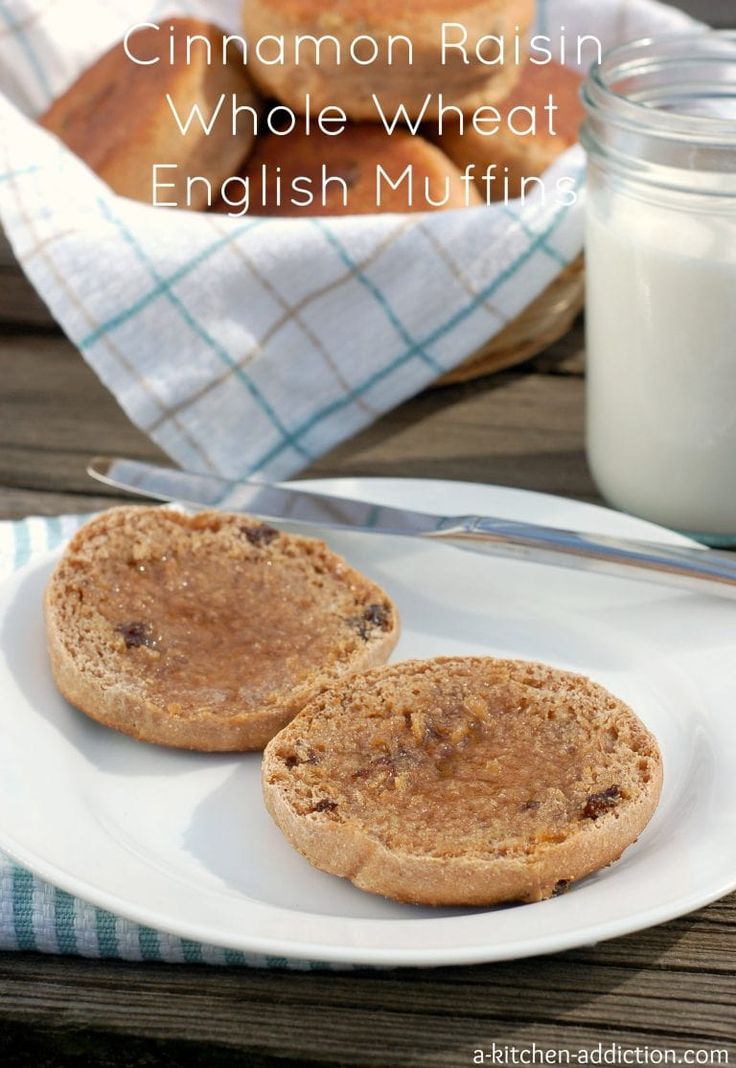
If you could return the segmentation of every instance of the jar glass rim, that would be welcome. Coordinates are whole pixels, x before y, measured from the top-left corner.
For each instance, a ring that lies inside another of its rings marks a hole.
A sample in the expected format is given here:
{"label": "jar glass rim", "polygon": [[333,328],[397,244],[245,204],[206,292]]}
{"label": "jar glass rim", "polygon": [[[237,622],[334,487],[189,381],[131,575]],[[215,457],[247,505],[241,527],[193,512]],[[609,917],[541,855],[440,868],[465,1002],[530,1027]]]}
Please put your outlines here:
{"label": "jar glass rim", "polygon": [[[698,27],[672,34],[646,37],[612,48],[591,70],[581,90],[582,100],[589,114],[597,114],[615,125],[651,136],[712,146],[736,147],[736,123],[733,119],[666,109],[647,99],[642,89],[634,99],[615,86],[638,77],[641,83],[672,74],[671,88],[680,98],[687,89],[687,73],[728,70],[730,78],[714,80],[713,85],[729,91],[722,92],[736,108],[736,31]],[[704,86],[702,82],[693,83],[693,88]]]}

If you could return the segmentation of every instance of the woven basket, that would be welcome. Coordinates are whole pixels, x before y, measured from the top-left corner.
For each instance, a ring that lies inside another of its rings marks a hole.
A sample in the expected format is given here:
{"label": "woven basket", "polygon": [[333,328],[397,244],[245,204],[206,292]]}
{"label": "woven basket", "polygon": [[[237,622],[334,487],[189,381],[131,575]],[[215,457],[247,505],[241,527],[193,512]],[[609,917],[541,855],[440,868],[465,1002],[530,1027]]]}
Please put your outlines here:
{"label": "woven basket", "polygon": [[542,294],[490,341],[456,368],[433,384],[438,386],[468,381],[513,366],[541,352],[566,333],[584,305],[584,261],[582,254],[558,275]]}

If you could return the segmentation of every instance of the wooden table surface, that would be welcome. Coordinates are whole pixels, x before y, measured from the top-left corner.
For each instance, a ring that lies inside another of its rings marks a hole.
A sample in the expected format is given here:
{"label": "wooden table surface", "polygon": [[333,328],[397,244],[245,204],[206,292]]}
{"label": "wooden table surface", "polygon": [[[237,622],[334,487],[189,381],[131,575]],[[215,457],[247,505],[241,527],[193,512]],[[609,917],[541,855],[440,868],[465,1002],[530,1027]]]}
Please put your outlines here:
{"label": "wooden table surface", "polygon": [[[638,1063],[655,1063],[660,1051],[729,1049],[732,1064],[736,1049],[736,894],[694,914],[638,934],[556,956],[487,966],[347,974],[297,973],[91,961],[26,954],[0,955],[0,1059],[4,1066],[263,1065],[320,1063],[354,1065],[471,1065],[475,1049],[492,1050],[492,1044],[555,1050],[596,1051],[600,1043],[640,1050]],[[553,349],[516,371],[422,394],[320,461],[305,475],[392,475],[462,479],[521,487],[597,501],[583,453],[582,335],[579,326]],[[0,518],[94,510],[115,499],[90,482],[83,470],[88,456],[101,451],[155,460],[161,454],[127,419],[69,343],[53,329],[14,271],[0,264]],[[734,0],[681,0],[692,13],[723,25],[734,25]],[[25,325],[2,324],[3,310],[25,320]]]}

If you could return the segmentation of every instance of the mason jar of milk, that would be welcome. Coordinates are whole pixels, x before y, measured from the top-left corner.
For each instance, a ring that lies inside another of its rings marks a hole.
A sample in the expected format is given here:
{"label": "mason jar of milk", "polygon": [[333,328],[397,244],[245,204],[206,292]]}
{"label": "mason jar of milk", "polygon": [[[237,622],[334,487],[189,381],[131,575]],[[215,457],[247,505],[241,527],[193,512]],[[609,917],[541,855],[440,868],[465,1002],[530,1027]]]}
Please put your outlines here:
{"label": "mason jar of milk", "polygon": [[587,194],[587,442],[590,467],[601,492],[612,505],[667,526],[699,534],[714,543],[736,542],[736,34],[702,30],[666,38],[642,40],[613,51],[593,70],[582,92],[587,114],[582,136],[589,163]]}

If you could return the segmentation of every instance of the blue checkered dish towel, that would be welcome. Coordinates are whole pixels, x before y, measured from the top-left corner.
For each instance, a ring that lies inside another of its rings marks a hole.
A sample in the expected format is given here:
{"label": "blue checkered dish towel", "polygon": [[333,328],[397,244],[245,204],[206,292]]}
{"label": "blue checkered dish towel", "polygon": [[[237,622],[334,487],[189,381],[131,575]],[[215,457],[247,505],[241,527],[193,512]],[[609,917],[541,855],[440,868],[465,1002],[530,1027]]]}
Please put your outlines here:
{"label": "blue checkered dish towel", "polygon": [[[121,36],[131,19],[130,6],[115,0],[0,0],[0,222],[27,274],[74,343],[133,420],[181,465],[233,476],[286,477],[462,361],[526,307],[582,249],[582,202],[571,209],[546,206],[533,196],[524,204],[427,215],[298,220],[235,219],[153,209],[118,198],[59,143],[30,121],[92,61]],[[0,948],[111,957],[307,968],[318,966],[203,946],[145,928],[96,908],[42,882],[0,854]],[[539,0],[540,32],[596,33],[606,46],[644,34],[673,31],[687,22],[682,15],[651,0],[597,0],[593,26],[589,0]],[[75,516],[0,524],[0,580],[41,552],[60,544],[81,522]],[[199,15],[237,32],[239,0],[167,3],[142,0],[136,7],[136,22],[177,12]],[[545,175],[550,191],[561,174],[582,178],[582,152],[575,146]]]}
{"label": "blue checkered dish towel", "polygon": [[[525,204],[405,216],[280,220],[164,211],[117,197],[57,140],[29,121],[134,22],[182,13],[199,15],[238,32],[240,0],[140,0],[134,9],[118,0],[0,0],[0,221],[21,264],[63,328],[131,418],[182,466],[238,478],[257,473],[270,478],[288,477],[476,351],[538,296],[582,248],[582,198],[573,209],[558,206],[555,181],[563,175],[583,181],[582,149],[571,148],[546,175],[547,205],[537,191]],[[554,37],[596,33],[605,47],[645,34],[671,31],[689,20],[654,0],[597,0],[592,18],[590,0],[539,0],[539,29]]]}

